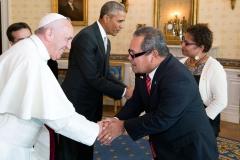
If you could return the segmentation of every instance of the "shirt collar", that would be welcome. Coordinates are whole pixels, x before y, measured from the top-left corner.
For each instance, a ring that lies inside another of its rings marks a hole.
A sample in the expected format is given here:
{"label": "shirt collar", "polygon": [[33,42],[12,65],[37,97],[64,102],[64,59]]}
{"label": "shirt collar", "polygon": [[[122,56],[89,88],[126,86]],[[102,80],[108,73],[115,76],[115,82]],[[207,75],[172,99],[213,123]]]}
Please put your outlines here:
{"label": "shirt collar", "polygon": [[153,71],[149,73],[149,77],[151,78],[151,83],[152,81],[152,80],[158,67],[156,67]]}
{"label": "shirt collar", "polygon": [[99,22],[98,20],[97,23],[99,27],[102,38],[104,40],[105,37],[107,36],[105,31],[102,26]]}

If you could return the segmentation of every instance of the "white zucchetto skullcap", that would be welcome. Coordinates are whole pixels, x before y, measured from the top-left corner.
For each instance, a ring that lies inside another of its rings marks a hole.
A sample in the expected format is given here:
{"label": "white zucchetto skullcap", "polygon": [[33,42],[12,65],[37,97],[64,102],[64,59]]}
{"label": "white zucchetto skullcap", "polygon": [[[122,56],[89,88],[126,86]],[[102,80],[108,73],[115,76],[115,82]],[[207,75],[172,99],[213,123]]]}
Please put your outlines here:
{"label": "white zucchetto skullcap", "polygon": [[54,13],[50,13],[48,14],[47,14],[41,19],[39,23],[38,28],[40,28],[56,20],[62,19],[66,19],[68,18],[60,14]]}

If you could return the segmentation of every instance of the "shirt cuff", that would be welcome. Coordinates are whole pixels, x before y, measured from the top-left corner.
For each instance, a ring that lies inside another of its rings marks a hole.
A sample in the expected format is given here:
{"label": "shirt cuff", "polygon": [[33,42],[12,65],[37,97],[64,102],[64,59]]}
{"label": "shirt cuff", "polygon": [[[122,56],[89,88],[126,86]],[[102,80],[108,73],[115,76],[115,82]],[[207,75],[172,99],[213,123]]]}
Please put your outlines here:
{"label": "shirt cuff", "polygon": [[124,91],[122,96],[123,98],[126,92],[126,88],[124,88]]}

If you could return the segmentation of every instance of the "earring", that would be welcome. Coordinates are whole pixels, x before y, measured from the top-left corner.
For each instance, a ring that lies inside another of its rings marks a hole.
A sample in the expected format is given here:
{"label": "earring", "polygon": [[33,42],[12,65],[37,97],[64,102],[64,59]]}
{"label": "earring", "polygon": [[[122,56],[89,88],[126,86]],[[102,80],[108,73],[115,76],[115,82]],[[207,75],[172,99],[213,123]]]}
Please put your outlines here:
{"label": "earring", "polygon": [[199,60],[199,56],[195,56],[195,60]]}

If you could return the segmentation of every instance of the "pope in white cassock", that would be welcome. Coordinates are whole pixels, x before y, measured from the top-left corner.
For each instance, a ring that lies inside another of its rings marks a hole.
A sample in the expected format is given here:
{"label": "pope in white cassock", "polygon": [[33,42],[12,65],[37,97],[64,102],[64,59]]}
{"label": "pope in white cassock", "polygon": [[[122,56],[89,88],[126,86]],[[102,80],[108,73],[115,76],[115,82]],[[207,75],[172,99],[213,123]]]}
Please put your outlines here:
{"label": "pope in white cassock", "polygon": [[33,147],[39,137],[43,125],[46,124],[56,131],[55,132],[63,135],[87,145],[92,145],[101,131],[103,126],[102,122],[95,123],[89,121],[83,116],[76,113],[73,105],[69,102],[53,74],[47,65],[47,60],[52,59],[54,60],[59,59],[64,51],[71,48],[71,42],[74,32],[70,21],[65,17],[59,14],[51,13],[42,18],[34,35],[19,42],[3,53],[0,57],[0,143],[0,160],[15,160],[45,159],[41,150]]}

